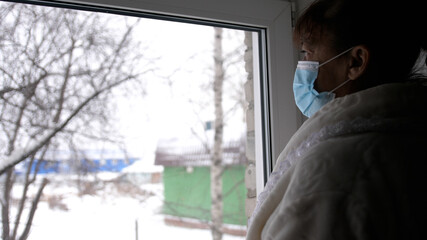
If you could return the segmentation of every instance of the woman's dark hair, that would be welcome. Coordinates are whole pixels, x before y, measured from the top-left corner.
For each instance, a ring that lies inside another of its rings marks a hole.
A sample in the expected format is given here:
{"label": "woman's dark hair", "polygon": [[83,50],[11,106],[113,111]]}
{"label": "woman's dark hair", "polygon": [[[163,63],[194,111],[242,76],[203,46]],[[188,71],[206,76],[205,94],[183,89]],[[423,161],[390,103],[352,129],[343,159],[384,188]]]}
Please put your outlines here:
{"label": "woman's dark hair", "polygon": [[[427,42],[425,24],[421,16],[423,9],[421,1],[413,1],[396,4],[392,1],[370,0],[317,0],[310,5],[298,19],[294,31],[294,42],[299,44],[302,39],[311,38],[326,31],[332,35],[331,47],[338,53],[356,45],[364,45],[370,50],[371,56],[368,71],[377,81],[373,85],[389,82],[403,81],[411,77],[414,65],[423,49],[427,51]],[[426,63],[425,54],[423,54],[422,64],[425,68]]]}

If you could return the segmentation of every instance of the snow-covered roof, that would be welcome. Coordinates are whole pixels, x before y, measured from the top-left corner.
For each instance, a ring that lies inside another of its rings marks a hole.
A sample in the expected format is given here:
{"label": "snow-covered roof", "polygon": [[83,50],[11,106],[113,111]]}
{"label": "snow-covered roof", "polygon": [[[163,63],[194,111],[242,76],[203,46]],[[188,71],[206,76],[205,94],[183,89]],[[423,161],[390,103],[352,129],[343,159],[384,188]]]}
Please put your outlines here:
{"label": "snow-covered roof", "polygon": [[163,166],[155,165],[152,162],[144,160],[138,160],[129,166],[123,169],[122,172],[127,173],[150,173],[163,172]]}
{"label": "snow-covered roof", "polygon": [[[198,144],[193,141],[185,141],[177,139],[170,139],[159,142],[156,150],[155,161],[155,165],[172,166],[210,166],[212,157],[211,150],[212,148],[210,143],[205,145],[200,142]],[[232,165],[245,164],[247,160],[245,153],[245,143],[244,139],[227,141],[223,145],[223,165]]]}
{"label": "snow-covered roof", "polygon": [[126,152],[121,150],[105,149],[86,149],[84,150],[78,150],[74,151],[68,150],[53,150],[47,151],[43,158],[45,160],[56,161],[60,161],[76,159],[102,160],[103,159],[113,159],[117,160],[122,159],[134,159],[139,157],[129,156]]}

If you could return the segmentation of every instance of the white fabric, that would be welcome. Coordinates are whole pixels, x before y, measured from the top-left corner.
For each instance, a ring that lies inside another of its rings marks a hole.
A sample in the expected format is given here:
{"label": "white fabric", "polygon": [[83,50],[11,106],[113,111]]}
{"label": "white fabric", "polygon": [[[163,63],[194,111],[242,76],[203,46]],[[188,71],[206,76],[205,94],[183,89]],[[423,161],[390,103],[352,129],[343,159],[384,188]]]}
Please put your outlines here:
{"label": "white fabric", "polygon": [[292,138],[279,157],[275,169],[269,179],[264,192],[260,194],[255,211],[250,220],[247,239],[368,239],[405,239],[410,239],[411,234],[418,235],[418,217],[425,212],[426,203],[417,193],[425,188],[426,179],[423,175],[427,161],[427,87],[419,83],[407,83],[405,84],[388,84],[369,89],[337,99],[324,106],[321,110],[305,122]]}

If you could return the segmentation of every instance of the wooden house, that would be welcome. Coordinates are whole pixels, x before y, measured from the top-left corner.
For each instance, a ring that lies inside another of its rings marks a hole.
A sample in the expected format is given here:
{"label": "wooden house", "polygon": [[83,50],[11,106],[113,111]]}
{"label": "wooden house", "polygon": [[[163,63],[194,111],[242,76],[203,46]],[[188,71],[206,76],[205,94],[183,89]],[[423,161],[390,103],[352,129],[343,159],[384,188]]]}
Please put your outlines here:
{"label": "wooden house", "polygon": [[[155,164],[163,166],[164,200],[163,212],[166,216],[166,222],[178,225],[184,225],[196,227],[207,227],[205,223],[209,222],[210,218],[211,199],[210,174],[211,154],[209,145],[197,144],[192,144],[187,141],[181,141],[178,139],[171,139],[160,142],[157,147],[155,159]],[[223,197],[223,223],[228,224],[246,226],[247,220],[245,213],[245,208],[246,190],[244,178],[247,161],[245,154],[245,142],[243,138],[238,140],[225,142],[223,146],[223,165],[224,171],[222,177],[223,187],[222,191]]]}

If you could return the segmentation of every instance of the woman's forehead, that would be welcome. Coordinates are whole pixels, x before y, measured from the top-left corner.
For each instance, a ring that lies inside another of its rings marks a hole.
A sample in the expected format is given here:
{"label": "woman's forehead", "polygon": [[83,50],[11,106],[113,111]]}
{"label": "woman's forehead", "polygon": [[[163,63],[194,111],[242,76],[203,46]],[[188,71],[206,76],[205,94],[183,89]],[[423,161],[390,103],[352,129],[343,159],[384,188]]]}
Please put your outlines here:
{"label": "woman's forehead", "polygon": [[315,30],[310,32],[305,32],[300,35],[300,46],[304,45],[304,46],[312,48],[330,48],[332,44],[333,40],[333,36],[327,31],[319,31]]}

